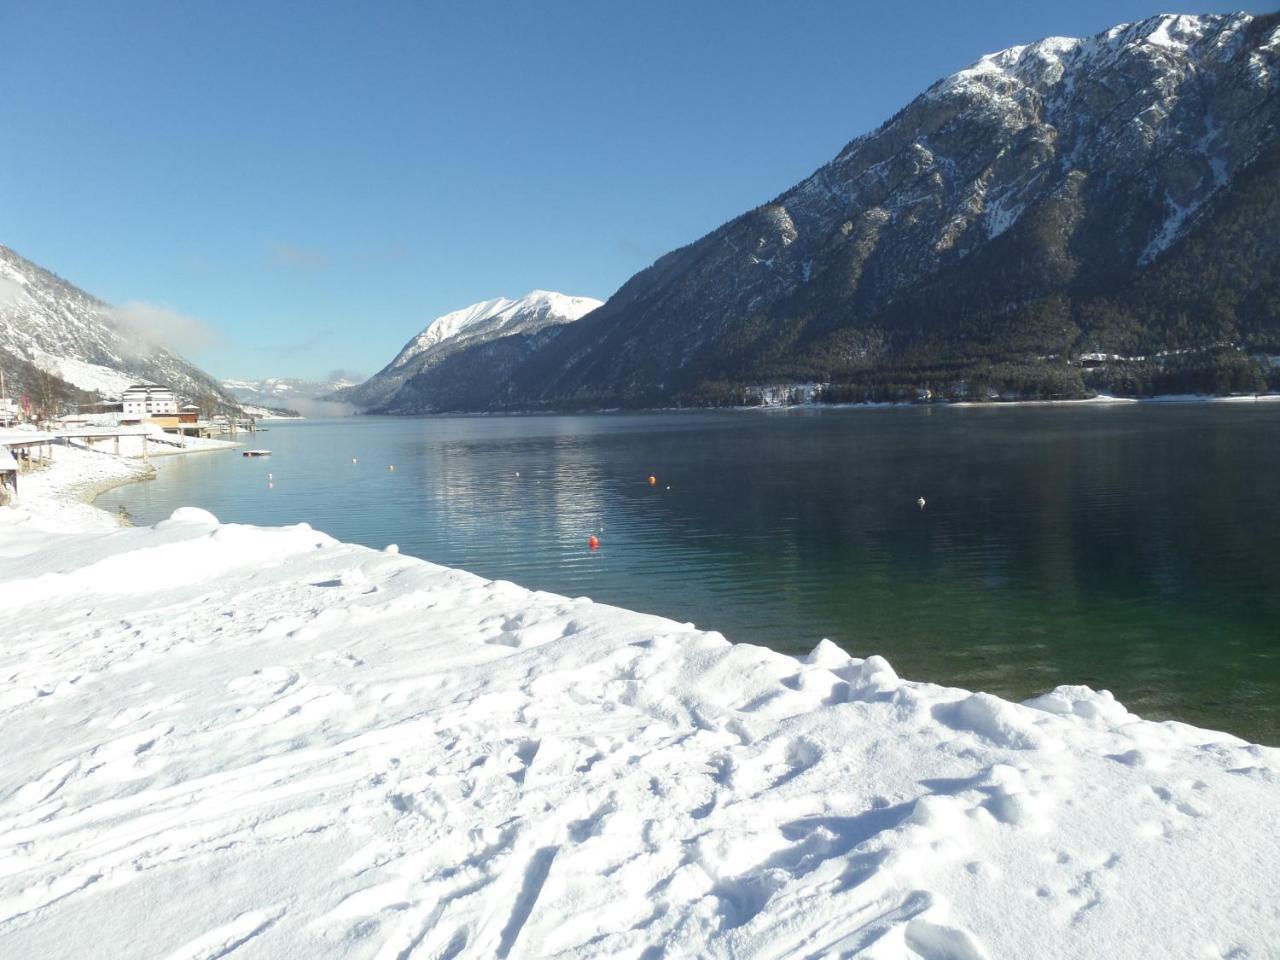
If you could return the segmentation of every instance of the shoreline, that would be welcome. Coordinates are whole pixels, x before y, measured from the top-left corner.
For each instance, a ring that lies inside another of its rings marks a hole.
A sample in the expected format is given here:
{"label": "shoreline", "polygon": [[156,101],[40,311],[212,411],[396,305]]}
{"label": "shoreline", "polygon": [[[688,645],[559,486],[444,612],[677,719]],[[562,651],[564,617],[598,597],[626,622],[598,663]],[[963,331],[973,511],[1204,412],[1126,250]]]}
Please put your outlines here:
{"label": "shoreline", "polygon": [[155,466],[150,466],[146,472],[140,472],[134,476],[127,476],[98,482],[69,490],[69,494],[84,504],[114,519],[122,526],[133,526],[127,520],[118,514],[104,509],[96,504],[98,498],[114,489],[136,483],[153,480],[158,475]]}
{"label": "shoreline", "polygon": [[[120,455],[73,444],[54,444],[51,448],[52,463],[19,475],[18,497],[10,507],[44,528],[80,527],[84,530],[112,529],[130,525],[126,519],[97,505],[98,498],[112,490],[130,484],[154,479],[158,473],[158,465],[143,461],[141,456]],[[242,445],[227,441],[206,441],[199,448],[175,449],[160,455],[164,458],[186,454],[226,451]]]}
{"label": "shoreline", "polygon": [[1130,958],[1230,948],[1260,956],[1280,935],[1274,903],[1280,844],[1271,823],[1280,798],[1280,750],[1181,723],[1143,721],[1105,692],[1064,685],[1022,702],[900,678],[881,656],[853,656],[828,641],[796,658],[662,618],[493,581],[398,553],[342,543],[307,526],[230,525],[190,507],[150,527],[121,527],[97,506],[68,511],[70,491],[140,479],[74,448],[21,506],[0,510],[0,620],[11,638],[0,649],[0,725],[24,749],[0,770],[0,953],[34,957],[52,941],[67,955],[131,956],[142,941],[158,956],[202,956],[251,941],[255,956],[574,956],[746,956],[867,950],[882,956],[1033,956],[1053,942],[1075,953]]}
{"label": "shoreline", "polygon": [[[123,476],[89,485],[78,491],[68,491],[81,502],[113,518],[122,526],[132,526],[131,522],[117,514],[98,506],[96,500],[112,490],[131,484],[153,480],[158,477],[158,466],[151,464],[145,464],[146,469],[133,476]],[[220,446],[203,446],[193,449],[175,449],[162,452],[148,454],[150,459],[220,452],[224,452],[246,445],[236,441],[216,441]],[[123,461],[140,461],[140,456],[117,456],[113,454],[76,447],[88,453],[110,456]]]}
{"label": "shoreline", "polygon": [[1055,406],[1121,406],[1139,404],[1172,405],[1269,403],[1280,402],[1280,392],[1254,395],[1169,394],[1146,397],[1119,397],[1104,395],[1085,398],[1053,400],[1004,400],[972,401],[964,400],[839,402],[835,403],[809,402],[794,404],[768,404],[717,406],[610,407],[581,410],[551,410],[547,409],[448,411],[409,413],[358,412],[339,417],[314,419],[380,418],[385,419],[544,417],[635,415],[662,413],[765,412],[799,410],[834,410],[855,409],[876,410],[902,408],[1013,408]]}
{"label": "shoreline", "polygon": [[1149,397],[1121,397],[1102,395],[1087,398],[1048,400],[1000,400],[978,401],[952,400],[922,401],[880,401],[836,403],[813,402],[790,405],[783,404],[699,409],[727,409],[747,411],[768,411],[806,409],[869,409],[926,408],[1003,409],[1045,407],[1092,407],[1127,406],[1143,404],[1166,405],[1231,404],[1280,402],[1280,393],[1270,394],[1232,396],[1204,395],[1160,395]]}

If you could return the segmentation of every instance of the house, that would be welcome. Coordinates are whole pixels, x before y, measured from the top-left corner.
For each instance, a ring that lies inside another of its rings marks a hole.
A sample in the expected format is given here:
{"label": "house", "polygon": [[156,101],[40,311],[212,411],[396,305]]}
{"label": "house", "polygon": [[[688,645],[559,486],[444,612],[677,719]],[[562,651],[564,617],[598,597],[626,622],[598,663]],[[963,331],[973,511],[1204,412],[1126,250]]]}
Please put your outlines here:
{"label": "house", "polygon": [[200,420],[200,407],[194,404],[188,404],[181,407],[178,413],[178,419],[181,424],[193,424]]}
{"label": "house", "polygon": [[152,384],[137,384],[126,389],[122,396],[122,412],[124,420],[140,420],[158,416],[176,417],[179,413],[177,401],[173,391],[165,387]]}

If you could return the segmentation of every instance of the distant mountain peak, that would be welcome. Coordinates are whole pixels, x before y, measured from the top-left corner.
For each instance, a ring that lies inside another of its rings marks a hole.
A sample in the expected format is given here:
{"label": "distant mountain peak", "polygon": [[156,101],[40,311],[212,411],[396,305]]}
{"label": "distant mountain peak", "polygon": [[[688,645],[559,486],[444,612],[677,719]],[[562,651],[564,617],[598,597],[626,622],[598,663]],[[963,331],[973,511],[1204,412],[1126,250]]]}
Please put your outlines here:
{"label": "distant mountain peak", "polygon": [[399,369],[437,345],[450,341],[452,345],[481,336],[489,338],[515,333],[535,323],[541,326],[575,321],[603,303],[592,298],[567,296],[558,292],[536,289],[517,299],[497,298],[479,302],[443,315],[432,321],[425,330],[407,344],[391,364],[391,369]]}
{"label": "distant mountain peak", "polygon": [[602,301],[590,297],[572,296],[549,290],[536,289],[514,300],[503,297],[478,302],[438,317],[407,343],[387,367],[358,387],[341,393],[345,398],[367,408],[385,405],[405,382],[458,351],[509,337],[534,334],[548,328],[575,322],[602,305]]}

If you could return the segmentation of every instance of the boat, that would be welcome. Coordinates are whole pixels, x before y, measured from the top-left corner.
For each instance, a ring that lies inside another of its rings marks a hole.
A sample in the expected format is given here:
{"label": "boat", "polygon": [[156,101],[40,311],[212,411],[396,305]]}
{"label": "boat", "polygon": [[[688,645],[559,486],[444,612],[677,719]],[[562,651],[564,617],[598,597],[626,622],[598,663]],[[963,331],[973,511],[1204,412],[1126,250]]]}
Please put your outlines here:
{"label": "boat", "polygon": [[262,457],[271,455],[271,451],[264,449],[252,449],[250,450],[246,450],[242,452],[242,456],[247,457]]}

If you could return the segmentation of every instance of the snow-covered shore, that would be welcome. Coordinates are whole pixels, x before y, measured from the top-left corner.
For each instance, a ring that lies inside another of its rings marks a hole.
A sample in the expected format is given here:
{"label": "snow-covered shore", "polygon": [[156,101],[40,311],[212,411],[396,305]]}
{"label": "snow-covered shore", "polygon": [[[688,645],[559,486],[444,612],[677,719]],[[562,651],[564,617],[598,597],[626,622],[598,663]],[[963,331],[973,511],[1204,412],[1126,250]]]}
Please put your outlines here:
{"label": "snow-covered shore", "polygon": [[190,508],[151,528],[127,528],[62,507],[91,454],[72,451],[39,486],[25,479],[20,507],[0,509],[0,725],[7,747],[0,769],[0,955],[18,957],[238,958],[675,957],[1266,957],[1280,939],[1280,751],[1185,725],[1140,721],[1107,695],[1065,686],[1025,704],[900,679],[880,657],[854,658],[825,642],[804,662],[652,616],[494,582],[397,554],[340,543],[306,526],[259,528],[226,524]]}

